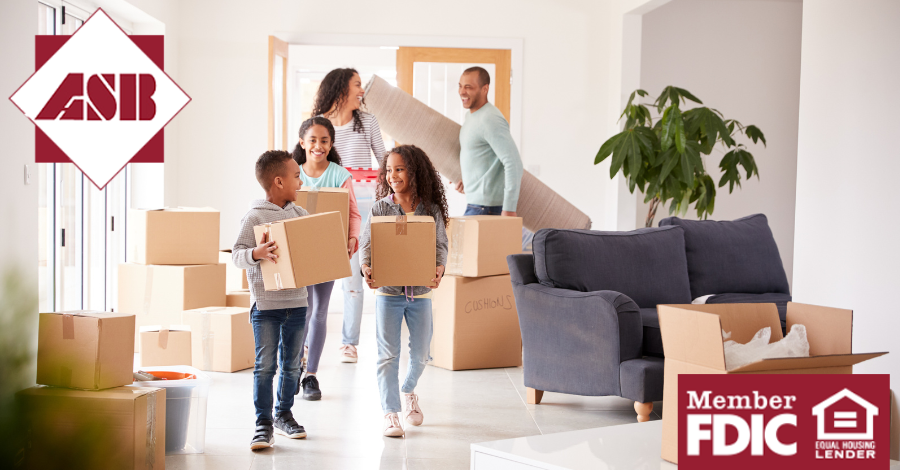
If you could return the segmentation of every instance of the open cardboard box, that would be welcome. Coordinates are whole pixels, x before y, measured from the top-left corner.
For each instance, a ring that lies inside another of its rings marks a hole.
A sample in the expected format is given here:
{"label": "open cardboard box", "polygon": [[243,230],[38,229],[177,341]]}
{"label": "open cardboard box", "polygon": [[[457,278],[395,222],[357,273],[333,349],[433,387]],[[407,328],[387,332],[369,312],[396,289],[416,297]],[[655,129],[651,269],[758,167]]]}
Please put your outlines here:
{"label": "open cardboard box", "polygon": [[852,374],[853,365],[887,354],[886,352],[852,354],[852,310],[848,310],[795,303],[787,303],[787,332],[795,323],[806,326],[810,357],[764,359],[730,370],[726,369],[722,331],[731,332],[731,340],[745,344],[762,328],[771,327],[770,344],[780,340],[783,336],[776,306],[772,304],[739,304],[661,305],[657,306],[665,356],[662,458],[676,464],[678,460],[678,374]]}

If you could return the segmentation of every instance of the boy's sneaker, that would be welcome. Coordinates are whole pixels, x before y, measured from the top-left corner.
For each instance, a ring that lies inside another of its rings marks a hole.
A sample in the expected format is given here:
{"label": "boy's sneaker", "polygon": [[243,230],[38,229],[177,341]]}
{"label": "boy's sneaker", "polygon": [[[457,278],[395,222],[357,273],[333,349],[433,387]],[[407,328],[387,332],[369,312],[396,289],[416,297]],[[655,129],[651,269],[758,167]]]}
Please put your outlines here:
{"label": "boy's sneaker", "polygon": [[406,410],[404,414],[406,422],[414,426],[420,426],[423,422],[424,416],[418,404],[418,398],[415,393],[405,394],[406,398]]}
{"label": "boy's sneaker", "polygon": [[290,412],[289,412],[276,416],[274,426],[276,434],[277,433],[293,439],[301,439],[307,437],[307,434],[304,428],[298,424]]}
{"label": "boy's sneaker", "polygon": [[383,434],[387,437],[403,437],[405,433],[400,423],[397,413],[389,413],[385,415],[384,428]]}
{"label": "boy's sneaker", "polygon": [[272,422],[267,420],[257,422],[257,423],[254,435],[250,445],[251,450],[258,450],[271,447],[274,445],[274,431]]}
{"label": "boy's sneaker", "polygon": [[341,357],[341,363],[355,363],[358,361],[358,357],[357,350],[355,346],[350,344],[345,344],[340,347]]}
{"label": "boy's sneaker", "polygon": [[303,399],[311,401],[316,401],[321,399],[321,392],[318,381],[315,375],[307,375],[301,382],[300,384],[303,390]]}

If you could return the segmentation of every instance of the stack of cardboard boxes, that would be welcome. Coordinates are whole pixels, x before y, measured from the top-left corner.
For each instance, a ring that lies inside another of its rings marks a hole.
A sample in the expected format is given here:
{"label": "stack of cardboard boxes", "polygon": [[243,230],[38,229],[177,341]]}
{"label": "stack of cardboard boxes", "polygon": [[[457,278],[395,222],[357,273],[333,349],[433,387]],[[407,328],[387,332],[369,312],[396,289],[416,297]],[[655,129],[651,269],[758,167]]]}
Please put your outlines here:
{"label": "stack of cardboard boxes", "polygon": [[128,313],[80,312],[40,313],[36,383],[40,385],[20,391],[17,396],[22,418],[22,433],[28,437],[24,453],[25,469],[56,468],[62,461],[72,468],[121,469],[165,469],[166,393],[164,389],[147,387],[123,387],[132,383],[135,317]]}
{"label": "stack of cardboard boxes", "polygon": [[[188,365],[203,368],[203,364],[194,364],[195,350],[209,344],[209,338],[215,334],[240,344],[253,343],[252,331],[248,325],[234,334],[210,330],[208,326],[219,323],[208,318],[190,328],[179,326],[189,324],[184,312],[198,309],[211,315],[215,309],[224,309],[226,304],[226,264],[219,263],[219,212],[209,208],[169,208],[161,210],[129,210],[128,247],[129,263],[119,265],[118,290],[118,311],[135,315],[135,346],[141,351],[141,366]],[[244,365],[235,369],[205,369],[231,372],[252,366],[252,358],[241,357],[236,363]],[[232,354],[220,346],[218,353],[207,348],[207,354]],[[244,309],[245,324],[249,315],[249,307]],[[187,341],[191,348],[183,347]],[[215,361],[204,362],[208,365]]]}
{"label": "stack of cardboard boxes", "polygon": [[448,228],[449,250],[445,275],[439,288],[434,291],[433,302],[434,331],[431,349],[433,365],[452,370],[475,369],[518,366],[522,363],[520,330],[506,257],[521,252],[522,219],[515,217],[489,216],[452,217]]}
{"label": "stack of cardboard boxes", "polygon": [[246,270],[238,268],[233,261],[231,249],[224,249],[219,252],[219,262],[226,265],[226,297],[225,306],[232,307],[245,307],[249,309],[251,307],[249,285],[247,277]]}

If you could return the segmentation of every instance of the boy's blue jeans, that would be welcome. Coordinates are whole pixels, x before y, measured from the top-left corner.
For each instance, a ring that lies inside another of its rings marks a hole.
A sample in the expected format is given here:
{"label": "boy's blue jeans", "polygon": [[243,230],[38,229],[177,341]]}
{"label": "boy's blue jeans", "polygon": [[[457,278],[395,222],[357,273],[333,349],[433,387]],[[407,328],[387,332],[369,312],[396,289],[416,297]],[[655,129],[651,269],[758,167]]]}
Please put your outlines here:
{"label": "boy's blue jeans", "polygon": [[300,362],[303,346],[302,342],[307,308],[303,307],[259,311],[254,303],[251,312],[251,322],[254,334],[256,355],[255,359],[253,397],[257,421],[266,420],[273,421],[273,380],[278,369],[280,373],[277,393],[278,403],[276,407],[276,415],[290,411],[294,403],[294,397],[297,390],[300,373]]}
{"label": "boy's blue jeans", "polygon": [[[376,326],[378,357],[377,377],[384,414],[401,411],[400,391],[407,393],[413,392],[418,380],[424,371],[427,361],[431,360],[430,353],[430,344],[433,331],[431,299],[418,298],[408,302],[406,296],[388,296],[376,295]],[[409,364],[405,380],[401,388],[399,382],[399,370],[402,322],[405,317],[409,333]]]}

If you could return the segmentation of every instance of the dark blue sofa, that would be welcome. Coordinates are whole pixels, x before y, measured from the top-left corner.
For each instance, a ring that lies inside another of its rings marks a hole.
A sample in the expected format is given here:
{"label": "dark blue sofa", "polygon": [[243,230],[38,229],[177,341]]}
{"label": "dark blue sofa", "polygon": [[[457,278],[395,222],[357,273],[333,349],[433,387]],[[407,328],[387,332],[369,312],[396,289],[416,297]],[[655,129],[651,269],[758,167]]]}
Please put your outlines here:
{"label": "dark blue sofa", "polygon": [[647,420],[653,403],[663,397],[664,352],[656,308],[658,304],[689,304],[695,298],[711,294],[706,303],[776,303],[783,322],[787,302],[791,300],[787,280],[775,242],[764,215],[758,214],[733,221],[690,221],[673,217],[661,220],[660,227],[623,232],[546,229],[538,231],[533,240],[534,253],[510,255],[508,260],[522,334],[524,377],[530,403],[539,404],[544,391],[591,396],[615,395],[634,400],[639,422]]}

